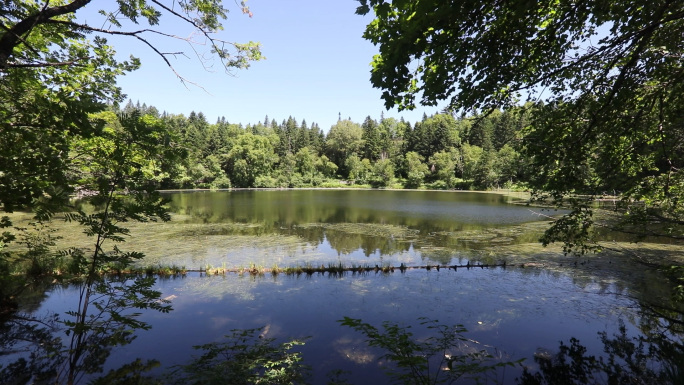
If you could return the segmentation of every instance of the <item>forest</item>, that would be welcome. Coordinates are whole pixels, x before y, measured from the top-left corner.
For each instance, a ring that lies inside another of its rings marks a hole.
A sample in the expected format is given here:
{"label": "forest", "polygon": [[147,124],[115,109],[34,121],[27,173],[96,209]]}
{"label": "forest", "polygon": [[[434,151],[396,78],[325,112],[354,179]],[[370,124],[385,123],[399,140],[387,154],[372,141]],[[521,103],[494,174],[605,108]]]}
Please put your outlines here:
{"label": "forest", "polygon": [[523,187],[530,176],[529,161],[525,161],[523,136],[531,111],[531,106],[473,116],[456,118],[448,113],[426,116],[416,124],[392,118],[373,119],[370,115],[361,123],[341,119],[327,130],[323,130],[315,123],[308,125],[305,119],[299,122],[291,116],[281,122],[266,116],[263,121],[244,126],[230,123],[223,117],[211,125],[202,113],[192,112],[188,117],[165,112],[161,113],[154,107],[139,103],[134,104],[130,101],[119,111],[124,114],[137,113],[151,115],[163,122],[180,147],[188,152],[186,159],[177,165],[161,165],[155,177],[161,189],[196,188],[254,188],[349,187],[459,189],[463,190]]}

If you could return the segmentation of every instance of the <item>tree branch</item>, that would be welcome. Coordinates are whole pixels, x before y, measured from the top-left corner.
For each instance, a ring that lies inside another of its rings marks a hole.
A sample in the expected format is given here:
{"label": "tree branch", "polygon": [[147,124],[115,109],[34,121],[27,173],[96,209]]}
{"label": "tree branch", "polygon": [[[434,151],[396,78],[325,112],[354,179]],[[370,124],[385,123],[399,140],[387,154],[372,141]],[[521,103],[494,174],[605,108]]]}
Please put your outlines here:
{"label": "tree branch", "polygon": [[45,23],[55,17],[65,15],[74,12],[88,4],[92,0],[75,0],[70,3],[61,6],[53,7],[48,7],[49,1],[46,2],[42,9],[38,12],[25,18],[7,30],[0,38],[0,69],[5,69],[10,58],[13,54],[13,49],[23,41],[23,36],[31,31],[36,26]]}
{"label": "tree branch", "polygon": [[[41,62],[37,63],[13,64],[8,65],[9,68],[40,68],[49,67],[72,66],[82,66],[81,62],[85,60],[91,59],[93,57],[80,57],[75,60],[71,61],[59,62]],[[0,68],[0,72],[5,72],[7,69]]]}

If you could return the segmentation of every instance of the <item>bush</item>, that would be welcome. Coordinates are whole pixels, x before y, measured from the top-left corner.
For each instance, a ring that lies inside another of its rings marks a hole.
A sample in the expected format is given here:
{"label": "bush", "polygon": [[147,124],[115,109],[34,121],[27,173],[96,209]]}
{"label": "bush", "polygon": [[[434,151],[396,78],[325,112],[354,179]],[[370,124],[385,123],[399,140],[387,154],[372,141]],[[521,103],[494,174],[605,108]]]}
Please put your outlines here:
{"label": "bush", "polygon": [[[284,181],[280,181],[270,176],[257,176],[254,182],[254,187],[261,188],[271,188],[286,187],[286,182]],[[281,186],[281,183],[285,183],[285,186]]]}
{"label": "bush", "polygon": [[213,181],[211,182],[210,187],[212,189],[225,189],[230,188],[232,187],[230,179],[229,179],[225,174],[218,177]]}

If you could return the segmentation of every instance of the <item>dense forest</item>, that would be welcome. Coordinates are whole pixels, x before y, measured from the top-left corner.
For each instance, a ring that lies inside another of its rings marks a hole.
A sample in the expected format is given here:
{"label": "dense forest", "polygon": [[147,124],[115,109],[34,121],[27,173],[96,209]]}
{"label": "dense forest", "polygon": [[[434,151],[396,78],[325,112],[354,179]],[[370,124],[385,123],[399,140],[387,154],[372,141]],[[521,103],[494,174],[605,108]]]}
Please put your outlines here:
{"label": "dense forest", "polygon": [[350,185],[358,186],[451,189],[491,189],[524,185],[531,172],[524,154],[523,132],[529,121],[530,108],[520,107],[478,115],[456,117],[447,113],[426,116],[416,124],[381,116],[378,120],[369,116],[361,123],[341,119],[325,132],[315,122],[309,125],[305,119],[299,121],[291,116],[279,122],[266,116],[263,121],[245,126],[231,123],[223,116],[214,123],[209,123],[203,113],[192,112],[189,116],[161,113],[154,107],[129,101],[120,111],[125,114],[136,112],[154,116],[162,121],[179,146],[187,150],[188,155],[184,162],[173,165],[161,165],[156,176],[160,188],[288,188]]}

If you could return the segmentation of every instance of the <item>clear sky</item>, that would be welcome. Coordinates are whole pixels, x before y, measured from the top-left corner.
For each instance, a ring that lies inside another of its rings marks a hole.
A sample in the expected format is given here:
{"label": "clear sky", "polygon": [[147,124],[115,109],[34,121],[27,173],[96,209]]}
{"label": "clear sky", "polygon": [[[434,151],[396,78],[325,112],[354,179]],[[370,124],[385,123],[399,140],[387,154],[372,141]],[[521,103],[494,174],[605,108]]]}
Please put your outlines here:
{"label": "clear sky", "polygon": [[[259,41],[262,45],[262,52],[267,59],[253,64],[248,70],[241,70],[230,76],[216,62],[212,68],[205,69],[187,44],[177,40],[151,40],[164,51],[185,51],[189,57],[179,56],[171,62],[180,74],[204,89],[191,85],[184,86],[160,58],[144,45],[130,38],[108,38],[122,58],[132,54],[141,59],[143,68],[120,79],[119,84],[131,100],[153,105],[161,111],[187,115],[192,111],[204,113],[211,124],[223,115],[228,122],[245,124],[261,122],[267,116],[280,122],[292,115],[299,122],[305,118],[308,125],[315,122],[326,132],[338,119],[338,114],[361,124],[367,115],[378,120],[383,111],[385,117],[402,117],[412,123],[421,119],[424,112],[429,115],[439,111],[439,107],[419,108],[413,111],[385,110],[380,91],[370,85],[370,62],[378,49],[361,37],[366,24],[373,19],[369,16],[364,17],[354,14],[359,2],[352,0],[249,0],[248,4],[253,14],[252,18],[242,14],[233,0],[225,0],[223,5],[231,11],[219,37],[236,42]],[[103,18],[94,11],[103,4],[98,0],[76,15],[96,26]],[[186,37],[190,32],[186,26],[172,24],[174,33]],[[163,17],[160,24],[168,31],[170,18]],[[208,48],[199,46],[198,53],[206,52]]]}

